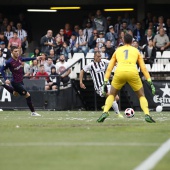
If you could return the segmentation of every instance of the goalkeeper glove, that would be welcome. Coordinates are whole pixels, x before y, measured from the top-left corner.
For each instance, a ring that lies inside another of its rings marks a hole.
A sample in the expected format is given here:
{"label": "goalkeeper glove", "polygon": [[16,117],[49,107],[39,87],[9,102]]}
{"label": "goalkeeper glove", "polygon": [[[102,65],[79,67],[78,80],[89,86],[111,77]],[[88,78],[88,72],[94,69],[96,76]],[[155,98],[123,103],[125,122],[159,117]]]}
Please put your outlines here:
{"label": "goalkeeper glove", "polygon": [[108,79],[105,78],[102,86],[102,95],[105,96],[106,96],[107,90],[106,91],[107,87]]}
{"label": "goalkeeper glove", "polygon": [[147,80],[151,88],[153,96],[154,94],[155,96],[155,88],[153,84],[151,79],[150,78]]}

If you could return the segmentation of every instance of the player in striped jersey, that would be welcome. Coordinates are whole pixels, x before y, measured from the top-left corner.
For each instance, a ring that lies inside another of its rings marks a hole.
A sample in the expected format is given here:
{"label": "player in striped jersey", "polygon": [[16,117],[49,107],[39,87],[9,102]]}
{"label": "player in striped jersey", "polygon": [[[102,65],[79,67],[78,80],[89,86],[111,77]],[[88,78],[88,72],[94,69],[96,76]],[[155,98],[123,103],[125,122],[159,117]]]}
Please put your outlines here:
{"label": "player in striped jersey", "polygon": [[[105,94],[102,93],[102,88],[104,81],[104,75],[106,70],[109,63],[109,61],[105,59],[101,59],[101,55],[99,51],[98,51],[94,53],[94,61],[93,61],[86,65],[84,67],[81,71],[80,74],[80,87],[84,89],[86,89],[86,87],[83,83],[83,80],[84,72],[88,72],[89,71],[93,80],[94,86],[94,88],[97,94],[98,94],[102,97],[107,97],[109,94],[111,86],[108,80],[107,85],[107,87],[105,91]],[[114,102],[113,101],[112,106],[114,110],[116,113],[117,117],[122,118],[124,117],[120,114],[117,102],[118,99],[119,101],[119,96],[117,95]]]}

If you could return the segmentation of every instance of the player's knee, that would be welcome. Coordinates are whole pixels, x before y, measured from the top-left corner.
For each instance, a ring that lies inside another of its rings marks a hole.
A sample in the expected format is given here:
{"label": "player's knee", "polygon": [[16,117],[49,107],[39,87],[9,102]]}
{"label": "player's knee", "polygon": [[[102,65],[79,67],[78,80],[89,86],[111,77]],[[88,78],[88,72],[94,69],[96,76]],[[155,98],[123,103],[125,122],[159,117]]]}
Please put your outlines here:
{"label": "player's knee", "polygon": [[119,100],[119,96],[117,95],[116,94],[115,101],[118,101]]}
{"label": "player's knee", "polygon": [[13,95],[17,97],[19,95],[18,92],[14,91],[13,94]]}

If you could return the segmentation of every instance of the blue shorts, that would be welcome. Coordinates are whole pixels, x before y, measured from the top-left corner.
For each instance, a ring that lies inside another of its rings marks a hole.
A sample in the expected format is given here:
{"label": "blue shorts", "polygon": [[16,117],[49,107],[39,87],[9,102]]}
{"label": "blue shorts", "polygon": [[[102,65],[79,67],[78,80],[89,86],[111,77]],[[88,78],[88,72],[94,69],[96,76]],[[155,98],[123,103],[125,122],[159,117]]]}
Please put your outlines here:
{"label": "blue shorts", "polygon": [[18,92],[20,95],[25,96],[27,94],[27,90],[25,89],[23,85],[24,85],[23,82],[15,83],[17,82],[11,82],[11,84],[14,89],[14,91]]}

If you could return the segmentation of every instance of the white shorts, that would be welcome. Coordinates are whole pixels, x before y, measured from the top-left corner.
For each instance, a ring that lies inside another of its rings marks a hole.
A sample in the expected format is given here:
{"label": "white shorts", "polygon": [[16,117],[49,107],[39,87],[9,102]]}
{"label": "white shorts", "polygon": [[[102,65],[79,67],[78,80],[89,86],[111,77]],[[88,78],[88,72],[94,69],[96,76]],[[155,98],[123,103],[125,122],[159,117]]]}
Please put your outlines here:
{"label": "white shorts", "polygon": [[[96,89],[96,93],[100,95],[100,97],[106,97],[104,96],[103,96],[102,91],[102,87],[100,87],[97,91]],[[110,93],[111,85],[107,85],[107,93]]]}

